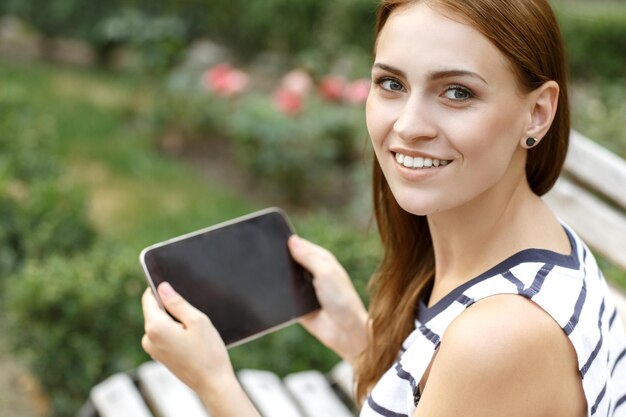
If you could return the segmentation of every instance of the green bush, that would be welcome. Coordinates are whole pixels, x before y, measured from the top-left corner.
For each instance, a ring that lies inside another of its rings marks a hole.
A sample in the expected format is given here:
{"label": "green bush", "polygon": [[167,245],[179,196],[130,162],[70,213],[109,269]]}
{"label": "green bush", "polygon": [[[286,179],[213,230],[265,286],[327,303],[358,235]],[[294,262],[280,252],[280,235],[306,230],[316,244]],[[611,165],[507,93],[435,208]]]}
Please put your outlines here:
{"label": "green bush", "polygon": [[230,133],[236,144],[241,163],[258,179],[267,186],[296,202],[346,203],[353,192],[350,173],[356,162],[360,160],[360,153],[367,136],[364,129],[363,108],[359,105],[342,105],[326,102],[313,97],[308,98],[301,112],[295,115],[286,114],[277,109],[268,96],[249,95],[243,98],[238,110],[228,120]]}
{"label": "green bush", "polygon": [[73,415],[86,398],[91,387],[114,372],[130,369],[148,358],[141,352],[140,341],[143,331],[139,299],[145,286],[135,252],[110,245],[100,244],[89,251],[74,257],[53,256],[43,261],[30,261],[19,274],[9,279],[6,284],[9,332],[15,352],[23,356],[49,396],[55,415]]}
{"label": "green bush", "polygon": [[[172,62],[182,42],[201,37],[207,37],[227,45],[244,61],[252,60],[260,51],[272,50],[294,57],[315,55],[316,59],[307,60],[316,67],[326,65],[320,72],[327,72],[333,62],[355,49],[368,56],[371,50],[377,0],[213,0],[209,2],[182,2],[175,0],[156,2],[149,0],[112,0],[107,2],[70,0],[7,0],[0,3],[0,14],[14,14],[27,20],[49,36],[78,36],[97,43],[107,40],[139,45],[153,64],[159,66]],[[622,77],[626,66],[625,48],[626,36],[626,7],[623,2],[556,1],[557,13],[563,30],[573,77],[579,79],[591,76]],[[130,9],[136,12],[119,12]]]}
{"label": "green bush", "polygon": [[153,17],[135,9],[125,9],[120,12],[103,19],[98,25],[95,32],[96,42],[104,48],[109,49],[117,45],[125,45],[131,47],[140,54],[139,69],[154,72],[165,71],[173,65],[184,48],[187,38],[185,22],[174,16],[161,16]]}
{"label": "green bush", "polygon": [[207,37],[223,43],[235,51],[239,59],[249,60],[261,51],[270,50],[292,55],[306,50],[321,49],[326,57],[337,57],[343,45],[352,45],[369,50],[373,34],[374,11],[376,2],[372,0],[213,0],[209,2],[182,2],[175,0],[167,0],[156,2],[149,0],[113,0],[105,2],[97,1],[61,0],[52,2],[41,0],[7,0],[0,3],[0,15],[11,14],[24,19],[48,36],[69,36],[78,37],[106,48],[112,44],[125,44],[137,47],[148,61],[149,68],[158,68],[175,60],[183,43],[199,37]]}
{"label": "green bush", "polygon": [[54,151],[54,130],[45,116],[37,115],[33,109],[23,103],[17,103],[6,97],[0,97],[0,109],[4,110],[0,123],[0,278],[14,272],[27,258],[42,259],[52,254],[69,254],[82,250],[89,245],[93,237],[93,231],[87,218],[86,200],[82,191],[62,181],[59,164]]}
{"label": "green bush", "polygon": [[[210,132],[212,137],[218,138],[228,134],[227,120],[235,110],[232,103],[220,97],[208,93],[201,88],[200,83],[201,76],[199,74],[192,85],[176,85],[166,88],[160,96],[160,101],[156,103],[150,115],[152,128],[157,131],[165,134],[172,130],[181,135],[183,141],[192,142],[199,140],[207,140],[206,133]],[[170,83],[189,83],[189,80],[174,80]]]}
{"label": "green bush", "polygon": [[83,250],[91,244],[94,234],[87,218],[83,191],[52,181],[41,181],[28,185],[14,181],[6,181],[0,192],[0,275],[4,276],[15,271],[27,259],[43,259],[54,254],[67,255]]}
{"label": "green bush", "polygon": [[591,2],[576,4],[564,4],[558,10],[558,15],[566,46],[566,51],[570,70],[573,78],[578,79],[585,79],[590,77],[601,78],[623,78],[626,74],[626,13],[626,5],[622,3],[602,3]]}

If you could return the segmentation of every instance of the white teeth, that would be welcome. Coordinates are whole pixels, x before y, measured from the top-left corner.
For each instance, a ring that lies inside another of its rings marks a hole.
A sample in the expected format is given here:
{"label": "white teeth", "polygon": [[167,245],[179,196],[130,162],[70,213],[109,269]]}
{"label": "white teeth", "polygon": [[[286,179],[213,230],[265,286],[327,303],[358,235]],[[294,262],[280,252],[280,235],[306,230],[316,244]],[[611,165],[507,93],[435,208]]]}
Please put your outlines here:
{"label": "white teeth", "polygon": [[451,161],[447,160],[443,160],[430,158],[417,157],[413,157],[398,153],[396,153],[395,156],[396,160],[399,164],[404,166],[408,168],[428,168],[435,167],[444,166],[448,165]]}

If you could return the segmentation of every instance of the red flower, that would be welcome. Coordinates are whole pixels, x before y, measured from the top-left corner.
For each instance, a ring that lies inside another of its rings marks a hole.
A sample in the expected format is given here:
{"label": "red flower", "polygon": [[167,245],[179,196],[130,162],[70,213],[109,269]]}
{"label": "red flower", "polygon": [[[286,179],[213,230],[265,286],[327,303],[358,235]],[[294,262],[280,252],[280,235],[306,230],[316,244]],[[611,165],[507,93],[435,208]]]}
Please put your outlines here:
{"label": "red flower", "polygon": [[290,115],[294,115],[300,112],[303,102],[302,96],[292,91],[288,90],[284,88],[280,88],[276,90],[273,96],[273,101],[279,110],[286,114]]}
{"label": "red flower", "polygon": [[207,90],[212,91],[221,96],[228,97],[238,94],[246,90],[249,83],[249,76],[240,70],[234,69],[228,64],[219,64],[207,70],[203,75],[203,85]]}
{"label": "red flower", "polygon": [[348,102],[356,104],[364,103],[368,97],[371,84],[370,79],[360,79],[355,81],[354,81],[347,85],[344,91],[344,99]]}
{"label": "red flower", "polygon": [[295,69],[285,74],[282,78],[280,84],[280,89],[287,90],[296,94],[302,97],[306,96],[311,90],[313,83],[311,76],[305,71],[301,69]]}
{"label": "red flower", "polygon": [[340,101],[343,99],[344,91],[347,85],[346,79],[340,76],[334,76],[330,75],[325,77],[320,81],[319,90],[318,90],[321,97],[327,100],[332,101]]}

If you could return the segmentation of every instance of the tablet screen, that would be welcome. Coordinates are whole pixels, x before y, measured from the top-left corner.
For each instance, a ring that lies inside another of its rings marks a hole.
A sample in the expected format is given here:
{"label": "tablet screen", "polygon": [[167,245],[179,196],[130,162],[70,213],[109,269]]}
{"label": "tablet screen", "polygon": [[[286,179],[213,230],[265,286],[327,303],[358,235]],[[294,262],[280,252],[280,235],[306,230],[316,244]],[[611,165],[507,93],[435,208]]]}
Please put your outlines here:
{"label": "tablet screen", "polygon": [[309,274],[290,257],[286,240],[293,233],[283,213],[277,209],[270,209],[145,248],[142,254],[142,262],[153,289],[166,280],[191,304],[208,315],[228,347],[261,335],[319,308]]}

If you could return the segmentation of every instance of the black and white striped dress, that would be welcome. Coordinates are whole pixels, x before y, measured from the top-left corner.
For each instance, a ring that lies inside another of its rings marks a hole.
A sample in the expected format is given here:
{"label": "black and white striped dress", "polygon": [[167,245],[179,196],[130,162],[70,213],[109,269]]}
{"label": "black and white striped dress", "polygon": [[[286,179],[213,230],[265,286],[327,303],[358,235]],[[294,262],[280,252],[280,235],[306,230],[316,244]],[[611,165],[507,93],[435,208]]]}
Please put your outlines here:
{"label": "black and white striped dress", "polygon": [[562,255],[546,250],[530,249],[519,252],[488,271],[458,287],[430,308],[420,304],[415,322],[415,330],[404,340],[398,360],[383,376],[373,389],[361,412],[361,417],[381,416],[392,417],[409,417],[415,412],[417,385],[429,365],[447,327],[463,311],[477,301],[496,294],[518,294],[530,299],[546,311],[562,328],[575,348],[588,406],[588,416],[617,417],[626,417],[626,338],[615,306],[610,298],[608,288],[593,256],[587,247],[569,227],[564,226],[570,240],[572,250],[570,255]]}

